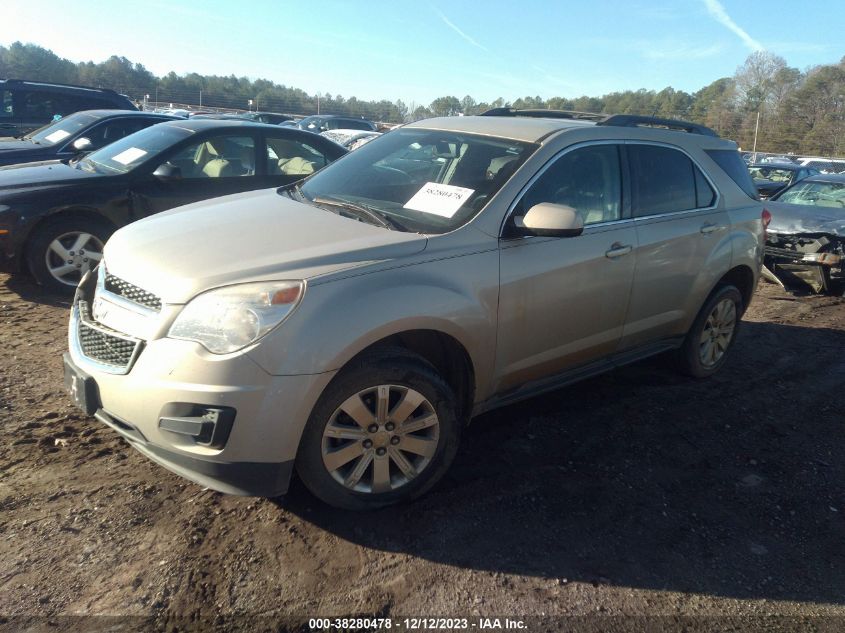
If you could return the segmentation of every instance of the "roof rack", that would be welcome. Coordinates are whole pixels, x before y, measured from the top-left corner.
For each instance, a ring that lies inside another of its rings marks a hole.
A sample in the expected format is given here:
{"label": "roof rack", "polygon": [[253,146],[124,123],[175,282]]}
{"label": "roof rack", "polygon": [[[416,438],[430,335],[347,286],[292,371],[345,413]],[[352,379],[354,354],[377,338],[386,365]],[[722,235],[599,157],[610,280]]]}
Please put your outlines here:
{"label": "roof rack", "polygon": [[565,110],[539,109],[518,109],[507,107],[499,107],[483,112],[481,116],[525,117],[540,118],[551,118],[562,119],[583,120],[600,121],[605,119],[608,115],[595,113]]}
{"label": "roof rack", "polygon": [[718,137],[718,134],[712,129],[702,125],[680,120],[660,118],[656,117],[636,115],[619,114],[609,116],[598,122],[597,125],[628,127],[657,127],[697,134],[709,136]]}
{"label": "roof rack", "polygon": [[0,78],[0,81],[5,81],[6,83],[19,84],[27,84],[36,86],[55,87],[81,89],[105,93],[119,94],[115,90],[108,88],[102,88],[73,84],[69,84],[54,82],[37,81],[13,78],[5,79]]}

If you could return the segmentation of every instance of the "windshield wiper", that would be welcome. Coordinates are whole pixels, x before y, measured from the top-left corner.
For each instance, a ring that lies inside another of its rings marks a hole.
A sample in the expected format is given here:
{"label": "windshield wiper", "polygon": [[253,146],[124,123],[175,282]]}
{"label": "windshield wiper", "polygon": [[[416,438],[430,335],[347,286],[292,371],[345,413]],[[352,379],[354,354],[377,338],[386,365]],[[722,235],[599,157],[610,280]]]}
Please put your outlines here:
{"label": "windshield wiper", "polygon": [[357,213],[359,218],[368,218],[373,223],[384,228],[391,230],[407,231],[405,227],[385,213],[367,206],[344,199],[316,196],[310,201],[314,204],[331,206],[340,208]]}

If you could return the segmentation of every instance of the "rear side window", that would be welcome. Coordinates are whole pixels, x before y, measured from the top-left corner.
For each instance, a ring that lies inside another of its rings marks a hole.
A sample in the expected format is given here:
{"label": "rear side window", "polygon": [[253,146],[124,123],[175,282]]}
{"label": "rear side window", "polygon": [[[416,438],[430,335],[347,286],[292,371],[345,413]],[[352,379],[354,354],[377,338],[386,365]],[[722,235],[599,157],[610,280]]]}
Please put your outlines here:
{"label": "rear side window", "polygon": [[372,126],[367,122],[363,120],[347,119],[338,119],[333,121],[329,120],[329,129],[351,129],[372,131]]}
{"label": "rear side window", "polygon": [[749,173],[748,168],[737,150],[706,150],[706,152],[733,181],[750,197],[755,199],[759,199],[758,192]]}
{"label": "rear side window", "polygon": [[627,147],[632,176],[632,193],[635,217],[662,214],[711,206],[715,197],[715,193],[690,158],[682,152],[668,147],[639,144],[632,144]]}

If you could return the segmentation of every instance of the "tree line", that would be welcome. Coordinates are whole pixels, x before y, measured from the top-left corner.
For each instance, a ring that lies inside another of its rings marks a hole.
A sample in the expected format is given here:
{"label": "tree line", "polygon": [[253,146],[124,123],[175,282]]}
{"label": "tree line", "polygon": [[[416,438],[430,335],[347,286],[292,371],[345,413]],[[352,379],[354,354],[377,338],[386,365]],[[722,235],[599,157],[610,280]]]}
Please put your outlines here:
{"label": "tree line", "polygon": [[845,57],[837,64],[814,66],[803,71],[788,66],[783,58],[767,52],[753,52],[731,77],[720,78],[693,93],[672,89],[613,92],[599,97],[580,96],[576,98],[527,96],[509,102],[501,97],[489,103],[476,101],[473,97],[442,96],[427,105],[386,100],[368,101],[324,93],[315,94],[264,79],[252,80],[246,77],[170,73],[159,78],[140,64],[116,55],[100,63],[69,61],[40,46],[17,42],[0,48],[0,77],[109,87],[138,101],[167,102],[198,105],[209,108],[250,109],[307,115],[317,113],[352,115],[389,123],[408,122],[434,116],[474,115],[496,107],[559,109],[612,114],[638,114],[671,118],[682,118],[711,127],[722,136],[736,140],[744,150],[751,150],[756,136],[758,151],[833,156],[845,154]]}

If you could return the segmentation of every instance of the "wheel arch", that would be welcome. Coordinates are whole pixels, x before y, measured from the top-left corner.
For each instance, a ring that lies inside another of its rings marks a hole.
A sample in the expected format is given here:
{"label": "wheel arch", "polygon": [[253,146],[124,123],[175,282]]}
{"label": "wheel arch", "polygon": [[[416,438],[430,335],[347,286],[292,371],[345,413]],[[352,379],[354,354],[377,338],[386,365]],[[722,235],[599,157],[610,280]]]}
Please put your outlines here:
{"label": "wheel arch", "polygon": [[719,288],[729,284],[735,286],[739,291],[743,300],[743,313],[747,308],[751,301],[756,286],[755,282],[756,278],[753,272],[747,265],[742,264],[732,268],[719,279],[711,293],[715,292]]}
{"label": "wheel arch", "polygon": [[56,221],[75,218],[95,221],[108,225],[112,232],[118,229],[116,224],[106,216],[92,208],[83,206],[73,206],[71,207],[55,209],[39,218],[30,226],[26,236],[22,242],[17,256],[21,270],[30,273],[29,266],[29,256],[33,240],[45,226]]}
{"label": "wheel arch", "polygon": [[365,346],[348,360],[341,369],[351,365],[371,353],[393,348],[404,349],[421,357],[430,363],[455,393],[457,400],[459,419],[468,422],[474,401],[476,388],[475,368],[470,355],[465,346],[452,335],[437,329],[408,329],[388,335]]}

